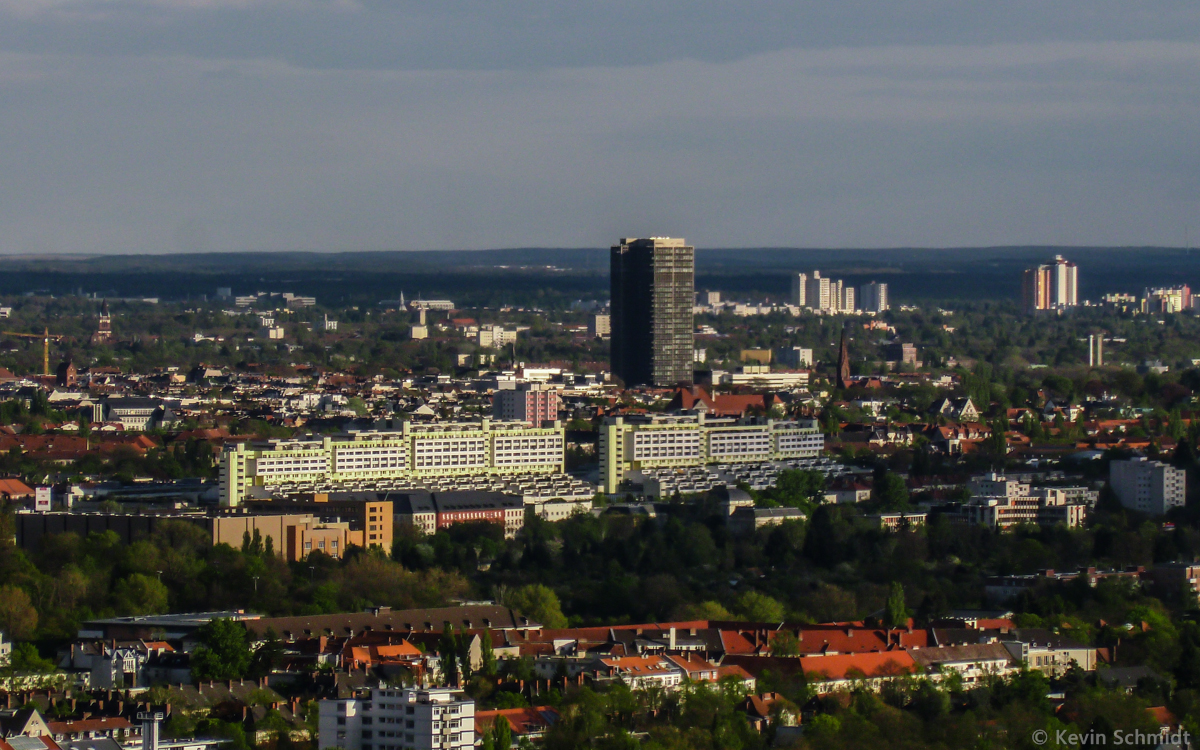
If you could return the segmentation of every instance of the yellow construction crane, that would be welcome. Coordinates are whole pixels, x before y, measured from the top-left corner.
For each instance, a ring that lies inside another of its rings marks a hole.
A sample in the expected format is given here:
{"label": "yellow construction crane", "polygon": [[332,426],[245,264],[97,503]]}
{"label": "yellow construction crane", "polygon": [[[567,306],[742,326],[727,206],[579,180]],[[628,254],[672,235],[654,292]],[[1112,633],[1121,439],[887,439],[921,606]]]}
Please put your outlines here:
{"label": "yellow construction crane", "polygon": [[44,346],[44,375],[47,376],[51,375],[49,368],[49,344],[51,340],[60,341],[67,337],[60,335],[50,335],[47,327],[42,334],[33,334],[5,331],[0,331],[0,334],[5,335],[33,339],[42,339]]}

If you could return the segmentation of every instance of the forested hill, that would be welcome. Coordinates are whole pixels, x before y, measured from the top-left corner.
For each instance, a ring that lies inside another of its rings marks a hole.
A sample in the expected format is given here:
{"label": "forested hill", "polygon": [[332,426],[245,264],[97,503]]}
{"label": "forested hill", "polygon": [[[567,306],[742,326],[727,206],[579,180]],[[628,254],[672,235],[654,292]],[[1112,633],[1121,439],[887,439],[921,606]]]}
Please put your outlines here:
{"label": "forested hill", "polygon": [[[580,295],[604,296],[607,291],[608,249],[600,248],[525,248],[476,250],[341,252],[273,252],[84,256],[12,256],[0,258],[0,294],[42,290],[54,294],[111,289],[119,295],[182,296],[213,292],[216,286],[235,286],[235,293],[290,285],[295,293],[318,294],[332,284],[341,293],[355,289],[364,295],[397,294],[402,289],[444,294],[473,285],[470,276],[483,277],[489,285],[496,274],[515,287],[542,287],[577,290]],[[786,248],[697,248],[697,287],[781,297],[789,292],[788,272],[818,270],[854,285],[873,280],[889,282],[894,300],[1015,298],[1019,293],[1022,269],[1061,254],[1079,265],[1080,298],[1095,299],[1108,292],[1140,293],[1147,286],[1179,285],[1200,277],[1200,252],[1162,247],[1135,248],[1026,246],[1021,247],[848,249]]]}

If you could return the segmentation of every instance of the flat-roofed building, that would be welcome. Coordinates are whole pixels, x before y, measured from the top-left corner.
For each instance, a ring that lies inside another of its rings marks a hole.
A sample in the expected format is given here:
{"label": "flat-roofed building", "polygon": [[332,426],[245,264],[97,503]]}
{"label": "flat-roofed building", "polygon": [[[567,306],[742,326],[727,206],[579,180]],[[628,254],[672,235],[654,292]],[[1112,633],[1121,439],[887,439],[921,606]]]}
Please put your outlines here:
{"label": "flat-roofed building", "polygon": [[493,395],[493,418],[498,420],[524,422],[537,426],[557,420],[560,406],[559,391],[542,383],[519,383],[515,389],[504,389],[496,390]]}
{"label": "flat-roofed building", "polygon": [[467,750],[475,746],[475,703],[461,691],[449,688],[409,689],[376,688],[360,698],[320,701],[318,750],[443,750]]}
{"label": "flat-roofed building", "polygon": [[415,480],[464,475],[511,474],[562,474],[565,464],[565,433],[561,422],[536,427],[522,422],[501,422],[485,419],[478,422],[438,422],[423,424],[405,422],[400,430],[363,432],[334,436],[227,444],[220,458],[220,503],[231,508],[249,499],[282,493],[289,487],[303,491],[305,487],[332,486],[383,480]]}
{"label": "flat-roofed building", "polygon": [[[305,513],[319,518],[325,524],[345,522],[349,525],[346,543],[368,548],[378,547],[390,552],[393,541],[393,502],[376,492],[314,492],[294,495],[285,498],[248,501],[244,506],[258,516],[277,513]],[[318,549],[328,552],[328,548],[318,545]]]}
{"label": "flat-roofed building", "polygon": [[506,538],[513,538],[523,526],[526,506],[521,497],[502,493],[481,491],[435,492],[413,491],[396,493],[395,517],[397,522],[413,526],[428,534],[457,524],[479,522],[494,523],[503,527]]}
{"label": "flat-roofed building", "polygon": [[714,463],[740,463],[817,457],[824,448],[824,440],[815,420],[792,420],[709,418],[704,413],[675,415],[646,415],[607,418],[601,427],[599,439],[600,475],[603,492],[615,492],[630,474],[648,469],[694,467]]}
{"label": "flat-roofed building", "polygon": [[612,247],[610,256],[612,357],[612,373],[627,385],[674,385],[692,380],[694,351],[693,329],[694,273],[694,248],[679,238],[654,237],[650,238],[622,238],[620,244]]}
{"label": "flat-roofed building", "polygon": [[1150,461],[1143,457],[1120,461],[1115,460],[1110,463],[1110,485],[1123,506],[1130,509],[1153,515],[1161,515],[1176,507],[1183,507],[1186,502],[1186,471],[1157,461]]}

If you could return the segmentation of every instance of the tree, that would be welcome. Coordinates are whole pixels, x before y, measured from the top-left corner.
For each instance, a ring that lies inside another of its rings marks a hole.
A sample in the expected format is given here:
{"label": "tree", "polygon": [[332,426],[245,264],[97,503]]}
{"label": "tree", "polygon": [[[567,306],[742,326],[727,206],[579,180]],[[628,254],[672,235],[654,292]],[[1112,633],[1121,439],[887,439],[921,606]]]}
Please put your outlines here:
{"label": "tree", "polygon": [[117,583],[114,589],[114,597],[117,608],[123,615],[137,615],[160,614],[168,611],[168,588],[154,577],[135,573]]}
{"label": "tree", "polygon": [[561,609],[561,605],[557,595],[553,590],[543,584],[535,584],[525,586],[508,594],[505,604],[547,628],[563,628],[567,626],[567,620]]}
{"label": "tree", "polygon": [[30,596],[21,588],[11,585],[0,586],[0,630],[13,639],[18,640],[29,639],[33,634],[38,624],[38,612],[33,606]]}
{"label": "tree", "polygon": [[192,654],[191,669],[193,678],[199,680],[219,680],[240,679],[246,676],[250,668],[253,657],[248,644],[248,634],[244,627],[240,624],[228,619],[216,619],[197,630],[199,645]]}
{"label": "tree", "polygon": [[889,627],[902,627],[906,625],[910,616],[910,612],[906,605],[903,587],[899,582],[893,580],[885,610],[885,624]]}
{"label": "tree", "polygon": [[496,659],[490,630],[484,630],[481,639],[481,670],[484,675],[490,677],[494,676],[496,672]]}
{"label": "tree", "polygon": [[907,509],[909,505],[909,494],[903,478],[893,472],[886,472],[877,483],[875,490],[881,509],[892,511],[898,511]]}
{"label": "tree", "polygon": [[785,618],[785,612],[784,607],[780,602],[769,596],[755,591],[747,591],[738,598],[736,608],[738,613],[748,620],[756,622],[776,623],[783,622]]}
{"label": "tree", "polygon": [[249,670],[251,677],[262,677],[270,674],[277,665],[281,662],[284,655],[284,646],[273,628],[268,628],[264,636],[264,640],[254,649]]}
{"label": "tree", "polygon": [[14,673],[38,673],[43,674],[53,672],[55,667],[54,662],[48,659],[42,658],[33,644],[29,643],[21,643],[14,645],[9,660],[10,670]]}
{"label": "tree", "polygon": [[498,716],[493,727],[495,746],[498,750],[509,750],[512,745],[512,729],[507,719],[503,716]]}
{"label": "tree", "polygon": [[447,622],[440,640],[438,650],[444,683],[455,686],[459,681],[459,650],[458,639],[455,634],[454,627]]}

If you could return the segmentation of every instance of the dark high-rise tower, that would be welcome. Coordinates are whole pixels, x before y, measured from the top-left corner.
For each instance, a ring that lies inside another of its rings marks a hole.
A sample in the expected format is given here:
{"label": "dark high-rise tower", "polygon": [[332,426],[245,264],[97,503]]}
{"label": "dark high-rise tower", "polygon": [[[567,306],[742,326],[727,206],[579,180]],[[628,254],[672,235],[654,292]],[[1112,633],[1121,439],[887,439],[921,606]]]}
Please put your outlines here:
{"label": "dark high-rise tower", "polygon": [[694,248],[686,245],[685,240],[670,238],[623,238],[620,244],[611,248],[611,361],[613,373],[628,385],[653,385],[668,386],[691,382],[693,363]]}

